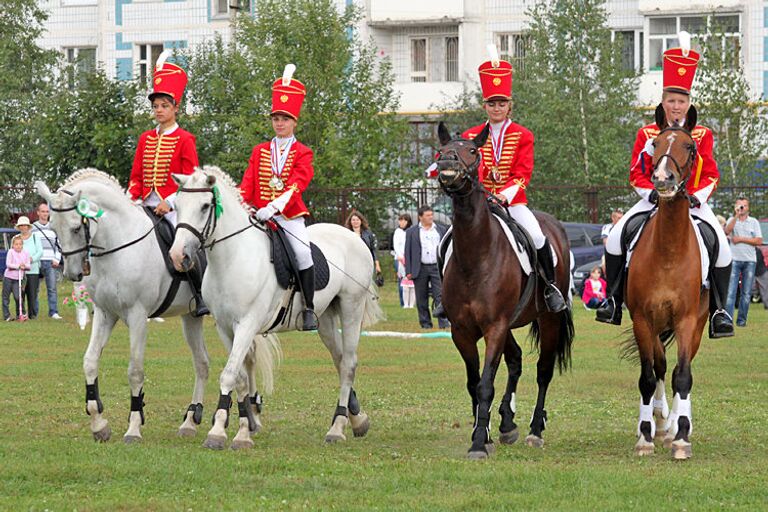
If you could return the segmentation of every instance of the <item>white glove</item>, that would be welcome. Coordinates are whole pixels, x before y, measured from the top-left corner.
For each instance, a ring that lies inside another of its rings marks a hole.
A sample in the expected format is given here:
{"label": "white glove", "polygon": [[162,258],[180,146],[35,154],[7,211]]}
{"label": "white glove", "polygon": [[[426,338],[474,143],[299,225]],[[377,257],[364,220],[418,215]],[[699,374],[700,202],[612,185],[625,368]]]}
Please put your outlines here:
{"label": "white glove", "polygon": [[259,221],[263,222],[273,217],[277,210],[268,205],[259,209],[256,213],[256,217]]}

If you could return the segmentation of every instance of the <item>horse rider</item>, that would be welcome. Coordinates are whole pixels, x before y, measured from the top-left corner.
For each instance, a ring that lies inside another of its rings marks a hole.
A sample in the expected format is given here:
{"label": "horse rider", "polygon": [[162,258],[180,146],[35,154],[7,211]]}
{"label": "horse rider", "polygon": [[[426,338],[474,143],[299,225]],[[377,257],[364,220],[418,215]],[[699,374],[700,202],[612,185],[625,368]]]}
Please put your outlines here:
{"label": "horse rider", "polygon": [[[154,213],[162,217],[175,227],[176,223],[176,213],[173,207],[178,187],[172,179],[170,174],[193,174],[195,167],[199,166],[194,135],[180,128],[177,122],[177,116],[188,79],[184,70],[176,64],[165,62],[171,53],[167,50],[162,52],[156,63],[153,80],[153,90],[148,96],[151,103],[153,115],[158,124],[155,128],[145,132],[140,135],[135,155],[128,188],[131,199],[140,204],[154,208]],[[194,265],[187,275],[194,294],[195,306],[193,316],[199,317],[209,313],[201,294],[203,271],[200,265]]]}
{"label": "horse rider", "polygon": [[507,207],[510,216],[529,233],[537,252],[537,260],[545,277],[546,285],[544,292],[546,307],[551,312],[560,312],[568,306],[555,282],[554,264],[551,247],[536,218],[527,206],[526,189],[530,181],[534,166],[534,135],[530,130],[510,120],[512,84],[512,67],[510,63],[499,59],[495,45],[489,45],[490,60],[481,64],[478,69],[483,98],[483,106],[489,121],[464,131],[462,138],[472,140],[488,125],[491,129],[485,145],[480,150],[482,161],[477,173],[483,185],[500,203]]}
{"label": "horse rider", "polygon": [[312,150],[297,140],[294,133],[306,92],[305,86],[299,81],[292,78],[296,65],[287,64],[282,77],[277,79],[272,85],[272,108],[270,116],[275,137],[254,147],[240,187],[244,201],[257,209],[256,218],[263,222],[272,218],[287,232],[287,237],[296,259],[300,284],[306,307],[303,313],[303,330],[313,330],[318,327],[313,303],[314,291],[314,269],[309,234],[305,224],[305,218],[309,212],[302,199],[302,194],[308,187],[314,174]]}
{"label": "horse rider", "polygon": [[[653,209],[657,206],[658,196],[651,181],[654,138],[665,128],[677,124],[689,130],[696,144],[696,153],[692,173],[685,186],[689,197],[691,214],[710,225],[718,237],[719,247],[712,276],[721,306],[725,305],[731,270],[731,254],[729,244],[724,232],[707,202],[715,189],[719,178],[718,168],[713,156],[713,136],[710,129],[700,125],[690,126],[695,117],[696,110],[690,99],[691,87],[700,57],[698,53],[690,49],[690,35],[682,31],[678,36],[682,46],[665,51],[663,57],[663,89],[662,100],[656,109],[658,119],[664,119],[660,126],[655,123],[643,127],[638,131],[630,164],[630,182],[641,198],[623,217],[610,232],[606,246],[606,273],[611,286],[610,295],[605,306],[597,311],[595,320],[616,325],[621,325],[624,284],[624,271],[626,255],[622,253],[621,239],[624,225],[633,216]],[[710,297],[710,338],[734,336],[733,320],[724,309],[718,308],[712,291]]]}

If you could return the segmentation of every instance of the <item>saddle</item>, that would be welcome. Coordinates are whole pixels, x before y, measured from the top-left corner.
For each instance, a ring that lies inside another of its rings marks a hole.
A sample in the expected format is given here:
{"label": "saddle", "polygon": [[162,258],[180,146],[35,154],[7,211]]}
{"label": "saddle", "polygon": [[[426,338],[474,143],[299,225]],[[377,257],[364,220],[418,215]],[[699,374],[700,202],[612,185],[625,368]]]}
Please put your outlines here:
{"label": "saddle", "polygon": [[[298,286],[298,266],[292,249],[284,229],[275,223],[276,229],[270,229],[266,230],[271,242],[271,261],[274,267],[279,286],[285,290]],[[323,289],[328,285],[330,274],[328,263],[322,251],[314,243],[310,243],[311,252],[314,266],[315,290],[318,291]]]}

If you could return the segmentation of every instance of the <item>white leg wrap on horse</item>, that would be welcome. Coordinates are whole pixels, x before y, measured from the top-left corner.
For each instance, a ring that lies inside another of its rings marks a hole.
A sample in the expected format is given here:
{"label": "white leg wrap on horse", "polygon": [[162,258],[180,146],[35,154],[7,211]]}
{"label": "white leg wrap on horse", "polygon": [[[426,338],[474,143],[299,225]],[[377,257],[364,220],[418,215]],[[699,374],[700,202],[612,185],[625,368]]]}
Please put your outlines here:
{"label": "white leg wrap on horse", "polygon": [[678,405],[677,414],[678,418],[683,417],[687,417],[690,425],[688,435],[692,434],[693,428],[692,416],[691,405],[691,397],[689,392],[688,398],[684,399],[678,399]]}
{"label": "white leg wrap on horse", "polygon": [[656,389],[653,402],[653,406],[654,410],[660,410],[662,418],[666,419],[669,415],[669,408],[666,397],[665,390],[665,385],[663,380],[658,380],[656,384]]}
{"label": "white leg wrap on horse", "polygon": [[643,402],[642,398],[641,398],[639,410],[639,419],[637,429],[637,436],[643,436],[640,429],[642,422],[649,422],[651,429],[651,437],[655,436],[655,430],[656,426],[653,417],[653,406],[652,402],[646,405]]}

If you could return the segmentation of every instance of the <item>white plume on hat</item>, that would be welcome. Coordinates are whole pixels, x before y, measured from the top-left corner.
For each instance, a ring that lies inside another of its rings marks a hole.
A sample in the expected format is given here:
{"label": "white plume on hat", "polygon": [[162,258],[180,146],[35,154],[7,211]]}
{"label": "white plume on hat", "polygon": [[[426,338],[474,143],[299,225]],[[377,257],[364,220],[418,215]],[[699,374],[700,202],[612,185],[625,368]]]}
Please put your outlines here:
{"label": "white plume on hat", "polygon": [[282,77],[282,86],[286,86],[290,85],[291,80],[296,68],[295,64],[290,63],[285,66],[284,71]]}
{"label": "white plume on hat", "polygon": [[683,56],[687,57],[689,55],[691,48],[691,35],[686,31],[682,31],[678,33],[678,38],[680,46]]}
{"label": "white plume on hat", "polygon": [[164,49],[161,53],[157,60],[157,61],[155,65],[155,70],[161,70],[163,67],[168,57],[169,57],[173,54],[172,53],[169,49]]}
{"label": "white plume on hat", "polygon": [[487,49],[491,63],[493,68],[499,67],[500,59],[498,50],[495,44],[492,43],[487,45]]}

